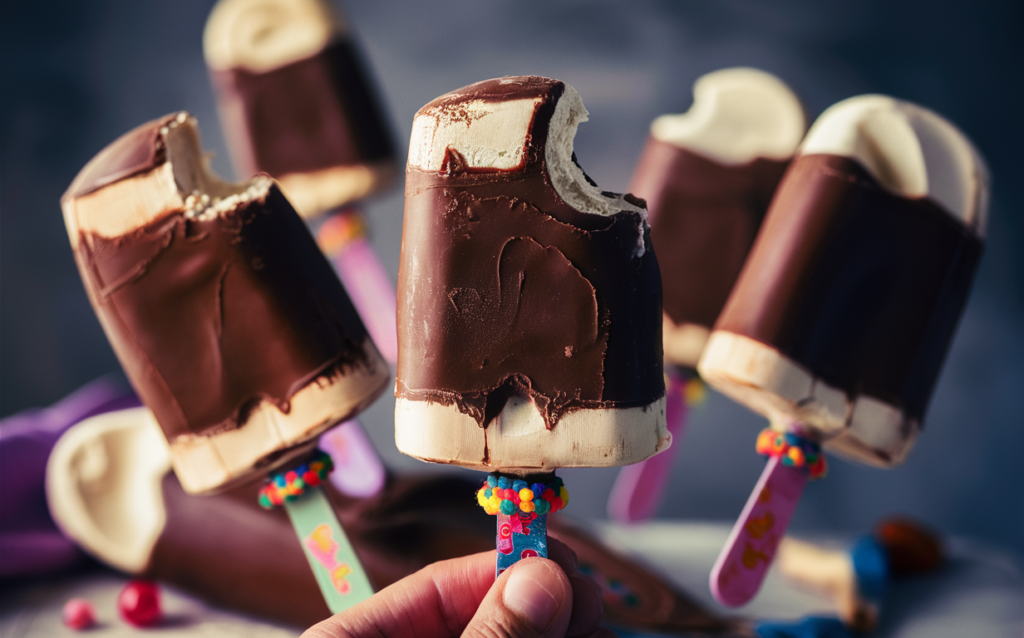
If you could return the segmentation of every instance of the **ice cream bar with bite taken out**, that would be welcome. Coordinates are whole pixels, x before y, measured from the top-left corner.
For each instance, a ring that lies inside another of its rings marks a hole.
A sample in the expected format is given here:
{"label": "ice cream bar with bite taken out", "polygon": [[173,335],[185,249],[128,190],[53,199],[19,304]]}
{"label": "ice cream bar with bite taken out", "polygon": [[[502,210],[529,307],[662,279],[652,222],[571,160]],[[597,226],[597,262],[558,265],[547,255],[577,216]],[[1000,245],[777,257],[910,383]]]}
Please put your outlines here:
{"label": "ice cream bar with bite taken out", "polygon": [[205,168],[195,120],[183,111],[144,124],[111,143],[83,168],[62,199],[65,221],[85,288],[103,327],[133,386],[155,415],[169,443],[171,462],[186,492],[214,492],[258,476],[312,449],[316,435],[367,407],[387,385],[388,370],[338,280],[304,224],[273,181],[263,175],[241,185],[223,182]]}
{"label": "ice cream bar with bite taken out", "polygon": [[384,189],[392,183],[397,173],[393,143],[382,111],[354,43],[341,16],[324,0],[219,0],[209,17],[204,34],[204,52],[218,98],[221,120],[236,169],[242,177],[265,171],[277,180],[302,216],[312,217]]}
{"label": "ice cream bar with bite taken out", "polygon": [[760,436],[758,449],[772,457],[712,575],[712,587],[723,602],[739,605],[753,595],[783,533],[806,478],[801,466],[817,474],[822,470],[819,445],[853,459],[883,468],[902,462],[913,444],[968,294],[983,245],[989,182],[983,161],[966,137],[946,120],[925,108],[884,96],[870,95],[847,99],[826,110],[813,125],[781,183],[750,254],[702,355],[698,370],[712,385],[770,419],[773,428]]}
{"label": "ice cream bar with bite taken out", "polygon": [[423,460],[507,473],[489,476],[476,495],[481,507],[498,518],[498,574],[522,557],[546,555],[546,515],[567,505],[568,492],[553,472],[558,467],[614,466],[641,461],[666,448],[670,441],[665,422],[661,337],[661,283],[642,200],[600,190],[578,165],[572,149],[576,128],[588,115],[576,90],[560,81],[527,76],[491,80],[464,87],[426,104],[414,118],[406,182],[406,201],[398,301],[399,359],[396,386],[396,442],[400,451]]}
{"label": "ice cream bar with bite taken out", "polygon": [[685,114],[660,116],[652,123],[649,137],[635,171],[629,191],[647,200],[652,241],[661,248],[659,255],[663,286],[665,360],[676,366],[694,370],[705,343],[741,269],[777,185],[806,131],[806,120],[798,97],[780,80],[769,73],[749,68],[730,68],[703,75],[694,85],[694,104]]}
{"label": "ice cream bar with bite taken out", "polygon": [[421,108],[414,120],[407,173],[405,217],[399,279],[399,362],[396,386],[396,441],[400,451],[424,460],[492,470],[547,472],[559,467],[615,466],[640,461],[667,447],[661,341],[660,279],[642,201],[598,189],[576,163],[572,144],[576,128],[588,115],[576,90],[560,81],[526,76],[488,80],[446,94]]}
{"label": "ice cream bar with bite taken out", "polygon": [[778,184],[806,130],[806,119],[800,101],[785,83],[769,73],[750,68],[729,68],[706,74],[694,83],[694,103],[686,113],[659,116],[651,125],[650,134],[633,175],[629,191],[647,200],[652,241],[658,249],[663,287],[663,336],[669,386],[667,398],[668,426],[675,442],[670,452],[621,470],[609,498],[609,515],[619,521],[634,521],[653,516],[674,457],[678,452],[688,409],[686,396],[701,397],[702,384],[695,371],[701,351],[737,277]]}
{"label": "ice cream bar with bite taken out", "polygon": [[[398,163],[387,120],[349,26],[326,0],[220,0],[210,14],[204,36],[205,55],[217,98],[222,123],[237,173],[245,177],[264,171],[276,179],[302,216],[315,221],[318,242],[337,270],[366,327],[386,360],[393,365],[397,359],[394,282],[367,238],[362,214],[353,204],[394,184]],[[345,427],[352,432],[359,429],[358,422]],[[363,459],[382,466],[376,457]]]}

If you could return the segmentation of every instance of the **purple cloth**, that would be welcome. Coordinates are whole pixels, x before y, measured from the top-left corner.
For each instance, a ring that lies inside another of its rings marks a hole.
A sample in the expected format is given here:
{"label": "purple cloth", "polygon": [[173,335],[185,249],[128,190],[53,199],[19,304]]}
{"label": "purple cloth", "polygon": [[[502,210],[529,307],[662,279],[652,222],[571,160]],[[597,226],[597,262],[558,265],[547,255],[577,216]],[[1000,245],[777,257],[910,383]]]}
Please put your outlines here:
{"label": "purple cloth", "polygon": [[0,578],[52,572],[74,565],[82,556],[80,550],[60,532],[49,513],[45,493],[45,473],[48,457],[58,438],[72,425],[97,414],[141,405],[129,387],[115,377],[104,377],[88,384],[49,408],[27,410],[0,421]]}

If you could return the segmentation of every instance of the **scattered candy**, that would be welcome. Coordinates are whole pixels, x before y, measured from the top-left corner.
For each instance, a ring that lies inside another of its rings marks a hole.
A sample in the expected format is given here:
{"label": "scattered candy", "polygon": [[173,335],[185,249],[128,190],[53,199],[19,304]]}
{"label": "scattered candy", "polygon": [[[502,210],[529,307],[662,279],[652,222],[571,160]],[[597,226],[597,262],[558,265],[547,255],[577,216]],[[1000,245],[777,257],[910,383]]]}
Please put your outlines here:
{"label": "scattered candy", "polygon": [[117,598],[118,610],[122,618],[127,622],[137,627],[152,627],[161,621],[162,614],[159,597],[159,588],[155,582],[141,580],[133,580],[126,584]]}
{"label": "scattered candy", "polygon": [[874,530],[874,538],[887,549],[891,573],[898,575],[903,575],[927,572],[937,568],[943,563],[945,554],[942,542],[936,533],[928,529],[920,523],[907,518],[889,518],[879,523]]}
{"label": "scattered candy", "polygon": [[84,630],[95,626],[96,622],[95,609],[90,601],[83,599],[75,598],[68,601],[64,604],[62,617],[64,625],[75,630]]}

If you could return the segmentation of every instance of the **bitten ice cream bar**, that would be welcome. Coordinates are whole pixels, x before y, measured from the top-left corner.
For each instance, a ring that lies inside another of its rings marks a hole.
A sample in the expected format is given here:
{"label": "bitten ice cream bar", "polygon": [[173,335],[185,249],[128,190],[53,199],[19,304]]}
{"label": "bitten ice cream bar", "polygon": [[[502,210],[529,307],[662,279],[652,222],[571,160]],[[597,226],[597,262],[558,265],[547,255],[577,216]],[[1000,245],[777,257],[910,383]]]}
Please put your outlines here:
{"label": "bitten ice cream bar", "polygon": [[694,83],[694,103],[686,113],[661,115],[651,125],[650,134],[633,175],[629,191],[647,200],[652,241],[658,250],[663,286],[663,333],[667,380],[666,408],[668,428],[674,440],[672,450],[649,461],[622,468],[611,491],[608,506],[609,517],[621,521],[643,520],[655,513],[675,455],[679,453],[689,405],[703,397],[703,384],[694,372],[707,339],[745,260],[776,187],[806,130],[805,114],[796,95],[776,76],[751,68],[730,68],[706,74]]}
{"label": "bitten ice cream bar", "polygon": [[382,111],[349,31],[340,14],[325,0],[220,0],[213,9],[204,31],[204,52],[217,95],[223,126],[235,167],[242,177],[265,171],[276,179],[301,215],[311,217],[379,191],[391,184],[397,174],[393,142]]}
{"label": "bitten ice cream bar", "polygon": [[396,386],[396,443],[402,452],[428,461],[525,474],[563,467],[615,466],[640,461],[667,447],[661,339],[661,283],[642,200],[598,189],[575,161],[572,139],[587,113],[576,90],[562,82],[539,77],[508,77],[473,84],[433,100],[414,118],[407,174],[405,216],[398,296],[399,358]]}
{"label": "bitten ice cream bar", "polygon": [[884,96],[860,96],[829,108],[812,127],[778,192],[752,253],[717,323],[700,366],[701,373],[718,388],[780,424],[797,421],[822,439],[826,448],[876,466],[900,463],[912,446],[967,297],[982,247],[986,216],[988,178],[982,159],[959,130],[929,110]]}
{"label": "bitten ice cream bar", "polygon": [[65,219],[76,260],[91,302],[124,369],[143,401],[152,409],[170,445],[170,459],[186,492],[212,492],[268,471],[311,449],[315,436],[367,406],[387,385],[388,371],[337,278],[277,185],[264,175],[244,184],[227,184],[205,169],[195,119],[182,111],[144,124],[111,143],[83,168],[61,200]]}
{"label": "bitten ice cream bar", "polygon": [[885,96],[871,95],[848,99],[826,110],[812,127],[778,189],[747,262],[719,318],[699,364],[700,374],[717,388],[770,419],[773,428],[759,437],[758,450],[772,457],[712,575],[712,587],[720,601],[741,605],[755,592],[789,520],[807,478],[825,470],[819,446],[871,465],[888,466],[901,462],[912,447],[967,297],[981,252],[986,218],[988,178],[982,159],[962,133],[930,110]]}
{"label": "bitten ice cream bar", "polygon": [[687,113],[663,115],[653,121],[649,137],[630,184],[630,192],[647,200],[652,240],[658,249],[663,285],[665,361],[689,369],[695,369],[704,345],[742,267],[773,194],[807,127],[799,99],[782,81],[770,74],[750,68],[731,68],[704,75],[694,84],[694,104]]}

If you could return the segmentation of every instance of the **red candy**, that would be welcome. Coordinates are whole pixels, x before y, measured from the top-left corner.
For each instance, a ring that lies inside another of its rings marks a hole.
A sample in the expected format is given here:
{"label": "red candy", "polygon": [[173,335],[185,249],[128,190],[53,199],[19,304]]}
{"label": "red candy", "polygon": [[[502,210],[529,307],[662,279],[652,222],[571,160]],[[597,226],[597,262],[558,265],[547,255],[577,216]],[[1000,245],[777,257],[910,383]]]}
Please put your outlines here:
{"label": "red candy", "polygon": [[922,523],[903,517],[894,517],[883,520],[875,529],[874,536],[887,549],[891,571],[897,575],[903,575],[927,572],[936,569],[944,562],[945,554],[943,544],[937,533],[929,529]]}
{"label": "red candy", "polygon": [[75,598],[70,600],[64,605],[62,617],[63,622],[66,626],[75,630],[84,630],[93,627],[96,622],[94,606],[87,600]]}
{"label": "red candy", "polygon": [[137,627],[150,627],[155,625],[161,620],[162,612],[160,607],[158,586],[151,581],[135,580],[129,582],[122,590],[118,597],[118,609],[121,616],[125,621]]}

